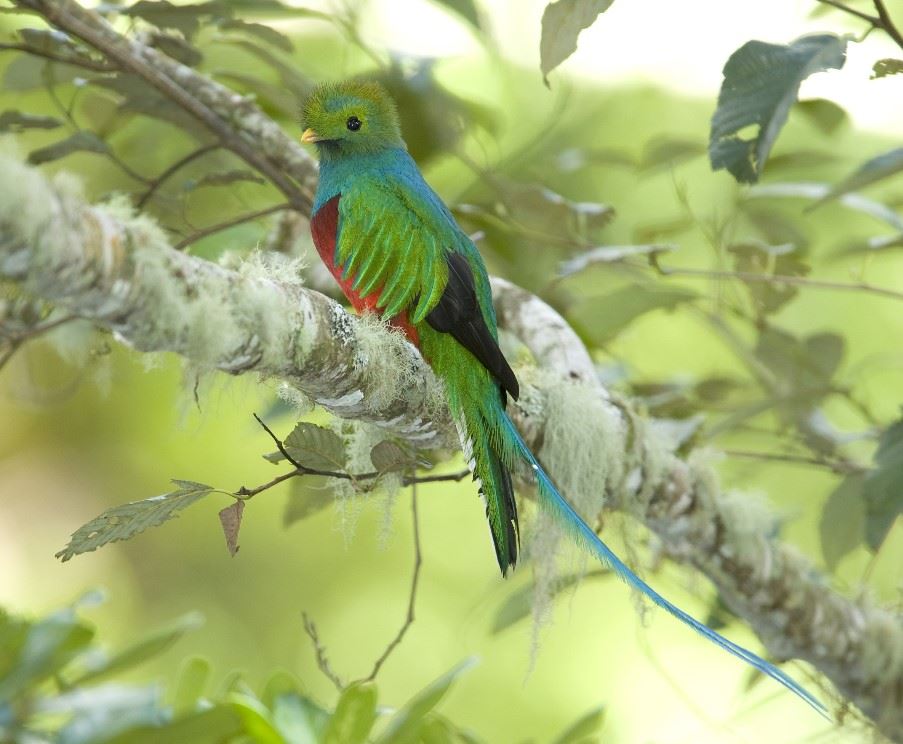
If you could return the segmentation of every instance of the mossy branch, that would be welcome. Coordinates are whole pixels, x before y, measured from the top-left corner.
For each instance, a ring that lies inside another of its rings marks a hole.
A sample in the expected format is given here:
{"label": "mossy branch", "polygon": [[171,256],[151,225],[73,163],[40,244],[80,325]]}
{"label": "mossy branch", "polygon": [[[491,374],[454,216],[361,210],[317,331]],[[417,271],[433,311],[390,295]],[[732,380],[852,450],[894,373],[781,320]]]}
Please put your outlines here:
{"label": "mossy branch", "polygon": [[[52,180],[10,155],[0,157],[0,276],[20,283],[26,291],[113,332],[120,341],[140,351],[174,351],[197,365],[237,374],[252,372],[289,383],[338,416],[372,421],[422,447],[450,447],[455,440],[439,386],[426,364],[402,336],[372,319],[354,318],[327,298],[256,261],[234,271],[172,249],[160,228],[122,202],[89,206],[72,180],[62,175]],[[524,393],[513,415],[567,495],[591,518],[601,511],[602,499],[639,517],[661,540],[669,555],[700,570],[715,583],[733,609],[754,628],[775,656],[808,660],[894,739],[903,737],[903,624],[899,615],[839,596],[805,559],[769,536],[773,523],[768,513],[720,490],[713,470],[698,457],[682,460],[657,434],[653,423],[639,416],[627,402],[615,400],[595,379],[591,360],[574,333],[549,306],[506,281],[493,280],[500,322],[528,346],[541,367],[522,371]]]}

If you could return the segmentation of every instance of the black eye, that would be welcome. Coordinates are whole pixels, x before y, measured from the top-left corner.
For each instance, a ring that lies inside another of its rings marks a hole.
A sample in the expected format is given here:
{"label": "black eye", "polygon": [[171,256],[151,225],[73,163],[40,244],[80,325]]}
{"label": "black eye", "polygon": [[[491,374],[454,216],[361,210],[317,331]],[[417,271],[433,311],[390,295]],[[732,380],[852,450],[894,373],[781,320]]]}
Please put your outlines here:
{"label": "black eye", "polygon": [[348,130],[357,132],[360,128],[362,123],[356,116],[352,116],[347,119],[346,125]]}

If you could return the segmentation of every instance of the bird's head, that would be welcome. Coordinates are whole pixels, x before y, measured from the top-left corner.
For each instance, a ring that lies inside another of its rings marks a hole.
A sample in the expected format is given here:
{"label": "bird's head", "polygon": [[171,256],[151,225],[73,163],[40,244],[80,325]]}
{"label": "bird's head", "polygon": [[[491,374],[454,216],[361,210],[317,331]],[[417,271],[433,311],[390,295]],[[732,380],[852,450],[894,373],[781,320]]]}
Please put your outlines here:
{"label": "bird's head", "polygon": [[300,141],[315,144],[320,154],[321,159],[372,153],[385,149],[405,146],[401,136],[399,120],[395,105],[388,93],[380,84],[373,82],[349,81],[322,85],[316,88],[303,106],[302,123],[304,130]]}

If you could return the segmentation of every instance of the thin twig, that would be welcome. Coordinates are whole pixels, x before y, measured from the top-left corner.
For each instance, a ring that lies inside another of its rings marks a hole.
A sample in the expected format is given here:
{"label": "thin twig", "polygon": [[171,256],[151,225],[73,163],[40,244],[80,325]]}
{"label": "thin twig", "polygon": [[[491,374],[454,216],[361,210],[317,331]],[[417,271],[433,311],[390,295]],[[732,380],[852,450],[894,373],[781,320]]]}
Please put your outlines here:
{"label": "thin twig", "polygon": [[41,324],[21,333],[13,335],[8,338],[9,347],[0,354],[0,371],[4,367],[23,344],[27,341],[77,319],[76,316],[66,315],[66,316]]}
{"label": "thin twig", "polygon": [[252,221],[271,214],[293,208],[289,203],[282,203],[277,205],[266,208],[253,212],[240,215],[232,219],[203,228],[181,240],[172,247],[176,250],[183,250],[188,246],[206,237],[241,224]]}
{"label": "thin twig", "polygon": [[293,207],[305,213],[310,213],[310,200],[307,194],[281,170],[258,151],[253,144],[243,139],[230,124],[204,103],[187,91],[175,80],[143,58],[136,43],[123,36],[92,10],[83,7],[73,0],[14,0],[16,5],[37,11],[45,20],[98,50],[122,69],[136,75],[204,124],[220,141],[225,147],[234,152],[252,167],[264,175],[286,196]]}
{"label": "thin twig", "polygon": [[375,679],[379,671],[383,665],[402,641],[415,619],[415,604],[422,563],[422,558],[417,505],[417,486],[415,482],[412,486],[411,504],[414,548],[414,563],[406,615],[403,623],[395,636],[376,660],[370,674],[359,681],[363,682],[369,682]]}
{"label": "thin twig", "polygon": [[802,286],[823,289],[845,291],[858,291],[903,301],[903,292],[873,285],[863,282],[849,283],[834,281],[813,279],[805,277],[788,275],[770,275],[739,271],[674,268],[665,268],[655,261],[651,261],[658,272],[666,276],[684,276],[698,278],[719,278],[738,279],[742,281]]}
{"label": "thin twig", "polygon": [[866,21],[870,23],[875,27],[881,28],[881,19],[850,7],[836,0],[818,0],[818,2],[834,7],[842,11]]}
{"label": "thin twig", "polygon": [[891,18],[883,0],[873,0],[874,5],[880,20],[880,28],[886,32],[895,42],[903,50],[903,34],[896,26]]}
{"label": "thin twig", "polygon": [[155,178],[151,179],[148,190],[140,197],[136,204],[136,209],[142,209],[154,194],[163,184],[167,180],[179,170],[194,160],[208,153],[221,147],[220,143],[213,143],[197,149],[191,152],[165,169],[162,173]]}
{"label": "thin twig", "polygon": [[313,643],[315,655],[318,667],[321,671],[333,684],[340,693],[345,687],[341,680],[332,669],[326,655],[326,649],[321,643],[314,623],[305,612],[302,614],[305,631]]}
{"label": "thin twig", "polygon": [[735,457],[784,462],[810,466],[825,467],[838,474],[849,474],[866,472],[869,468],[854,462],[846,460],[835,460],[799,455],[731,449],[724,449],[723,452],[730,457]]}
{"label": "thin twig", "polygon": [[95,60],[85,57],[68,57],[64,55],[60,55],[25,44],[17,43],[0,43],[0,51],[7,50],[21,51],[32,55],[41,57],[51,61],[78,67],[97,72],[115,72],[118,68],[111,64],[100,60]]}

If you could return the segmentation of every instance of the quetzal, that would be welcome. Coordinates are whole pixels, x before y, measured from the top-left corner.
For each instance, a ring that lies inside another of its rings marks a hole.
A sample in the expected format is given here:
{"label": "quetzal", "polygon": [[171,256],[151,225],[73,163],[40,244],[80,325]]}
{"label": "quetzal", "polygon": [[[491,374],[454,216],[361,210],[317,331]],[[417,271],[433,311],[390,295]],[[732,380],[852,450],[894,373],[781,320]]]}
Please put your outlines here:
{"label": "quetzal", "polygon": [[558,491],[506,414],[506,396],[518,399],[518,380],[498,346],[496,321],[486,268],[476,247],[435,192],[429,187],[405,147],[394,103],[383,88],[375,83],[353,81],[317,87],[304,105],[302,142],[315,144],[321,164],[310,229],[318,252],[357,312],[380,312],[405,333],[442,381],[466,458],[484,501],[497,559],[504,576],[518,558],[518,521],[511,472],[520,467],[532,472],[540,503],[590,551],[631,586],[702,635],[779,682],[824,714],[823,704],[782,671],[746,649],[725,638],[668,601],[633,573],[580,517]]}

